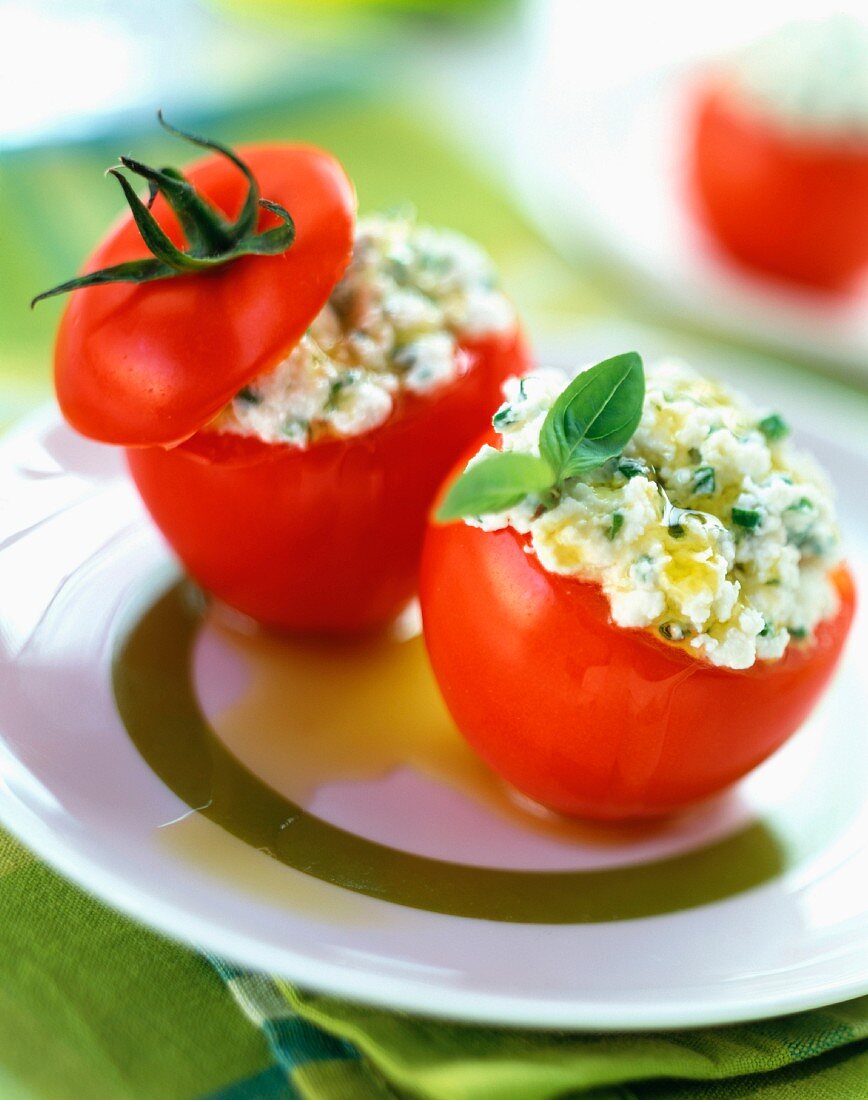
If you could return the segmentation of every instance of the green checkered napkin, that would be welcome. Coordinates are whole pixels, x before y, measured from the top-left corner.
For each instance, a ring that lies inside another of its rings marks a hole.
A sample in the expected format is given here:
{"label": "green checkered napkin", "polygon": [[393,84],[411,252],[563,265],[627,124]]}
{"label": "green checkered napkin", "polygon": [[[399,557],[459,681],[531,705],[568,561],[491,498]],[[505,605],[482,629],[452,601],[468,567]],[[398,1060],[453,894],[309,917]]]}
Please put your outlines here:
{"label": "green checkered napkin", "polygon": [[578,1096],[591,1100],[715,1100],[864,1100],[868,1095],[868,998],[784,1019],[725,1029],[642,1035],[578,1035],[524,1032],[423,1020],[302,993],[277,980],[247,972],[173,944],[105,908],[53,872],[0,831],[0,1100],[185,1100],[196,1096],[233,1100],[381,1100],[389,1097],[440,1100],[545,1100]]}
{"label": "green checkered napkin", "polygon": [[[374,1100],[381,1097],[410,1097],[428,1100],[549,1100],[583,1096],[591,1100],[729,1100],[756,1095],[770,1100],[858,1100],[868,1098],[868,997],[829,1009],[737,1027],[635,1035],[532,1032],[446,1023],[353,1005],[327,997],[303,993],[284,983],[212,960],[245,1013],[265,1033],[276,1064],[266,1071],[218,1094],[222,1100],[256,1096],[299,1096],[311,1100]],[[295,1091],[285,1091],[287,1077]]]}

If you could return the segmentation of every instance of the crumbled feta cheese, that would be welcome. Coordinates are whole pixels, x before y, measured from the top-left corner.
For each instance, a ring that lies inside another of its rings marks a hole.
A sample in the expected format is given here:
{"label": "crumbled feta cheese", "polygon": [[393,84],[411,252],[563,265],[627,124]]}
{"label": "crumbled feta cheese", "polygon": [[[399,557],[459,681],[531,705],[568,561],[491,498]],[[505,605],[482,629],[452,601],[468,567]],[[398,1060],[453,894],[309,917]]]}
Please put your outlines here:
{"label": "crumbled feta cheese", "polygon": [[420,336],[404,346],[396,356],[396,361],[407,367],[403,380],[404,386],[412,392],[423,393],[435,388],[454,378],[456,374],[456,349],[453,337],[446,332],[432,332]]}
{"label": "crumbled feta cheese", "polygon": [[253,436],[268,442],[287,442],[302,447],[322,436],[350,436],[371,430],[388,420],[400,391],[422,395],[448,383],[467,371],[468,359],[460,347],[461,340],[514,329],[515,317],[511,304],[497,288],[494,268],[484,252],[460,234],[417,226],[407,218],[373,216],[358,222],[352,261],[327,304],[296,348],[282,362],[247,385],[212,423],[213,430]]}
{"label": "crumbled feta cheese", "polygon": [[742,50],[727,66],[727,75],[735,90],[786,128],[798,132],[836,135],[843,138],[853,137],[864,141],[868,133],[868,27],[860,18],[839,13],[822,19],[799,21],[786,24]]}
{"label": "crumbled feta cheese", "polygon": [[[762,414],[743,397],[700,376],[680,362],[665,361],[646,369],[646,399],[641,423],[622,455],[580,479],[570,479],[557,505],[547,509],[532,495],[508,511],[466,521],[490,531],[509,526],[529,537],[529,547],[548,571],[599,583],[608,597],[614,622],[623,627],[643,627],[718,666],[748,668],[758,659],[777,660],[793,640],[808,638],[818,623],[836,611],[837,595],[827,575],[839,551],[831,488],[816,464],[793,449],[779,420],[772,438],[764,433]],[[503,450],[536,454],[543,419],[568,380],[561,371],[541,369],[504,385],[506,401],[492,419]]]}
{"label": "crumbled feta cheese", "polygon": [[349,436],[373,429],[388,419],[394,405],[388,389],[365,380],[343,387],[336,396],[330,409],[330,423],[333,430],[338,436]]}

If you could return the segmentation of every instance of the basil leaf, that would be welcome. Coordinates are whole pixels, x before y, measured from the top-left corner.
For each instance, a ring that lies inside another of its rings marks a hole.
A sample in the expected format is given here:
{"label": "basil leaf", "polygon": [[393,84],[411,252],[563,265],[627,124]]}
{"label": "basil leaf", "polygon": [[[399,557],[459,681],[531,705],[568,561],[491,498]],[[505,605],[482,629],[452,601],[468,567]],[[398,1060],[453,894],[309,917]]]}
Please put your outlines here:
{"label": "basil leaf", "polygon": [[558,397],[545,419],[540,436],[540,449],[542,456],[554,470],[558,481],[588,472],[609,459],[619,455],[636,430],[641,417],[645,393],[644,372],[641,358],[636,352],[627,352],[604,361],[578,375]]}
{"label": "basil leaf", "polygon": [[473,516],[503,511],[517,504],[529,494],[543,492],[554,485],[554,475],[548,463],[536,456],[514,452],[502,453],[498,452],[484,458],[467,468],[452,485],[436,513],[436,521],[443,522]]}

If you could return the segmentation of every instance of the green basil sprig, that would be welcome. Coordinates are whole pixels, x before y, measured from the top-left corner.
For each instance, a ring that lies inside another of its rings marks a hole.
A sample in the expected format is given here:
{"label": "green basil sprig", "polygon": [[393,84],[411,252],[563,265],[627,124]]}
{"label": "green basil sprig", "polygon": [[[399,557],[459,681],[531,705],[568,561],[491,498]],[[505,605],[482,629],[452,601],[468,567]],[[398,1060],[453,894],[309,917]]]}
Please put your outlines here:
{"label": "green basil sprig", "polygon": [[553,485],[553,473],[547,462],[536,456],[514,452],[496,452],[471,465],[454,483],[437,513],[437,520],[444,522],[470,516],[501,512],[517,504],[530,493],[543,493]]}
{"label": "green basil sprig", "polygon": [[552,405],[542,425],[539,443],[541,457],[513,452],[496,452],[474,463],[453,483],[435,516],[441,522],[507,510],[530,494],[552,497],[566,480],[587,473],[620,454],[633,435],[641,419],[645,389],[644,371],[641,358],[636,352],[628,352],[606,360],[583,372],[573,379]]}
{"label": "green basil sprig", "polygon": [[604,361],[578,375],[557,398],[543,424],[540,436],[540,452],[555,472],[558,482],[587,473],[620,454],[640,423],[644,398],[644,372],[641,358],[636,352],[629,352]]}

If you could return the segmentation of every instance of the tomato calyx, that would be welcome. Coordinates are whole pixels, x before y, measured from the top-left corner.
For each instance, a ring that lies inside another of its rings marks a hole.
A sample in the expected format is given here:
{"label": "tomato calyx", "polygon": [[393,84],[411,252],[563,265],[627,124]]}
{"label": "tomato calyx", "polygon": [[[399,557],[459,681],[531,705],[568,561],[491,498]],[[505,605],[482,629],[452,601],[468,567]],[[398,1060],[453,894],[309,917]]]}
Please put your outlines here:
{"label": "tomato calyx", "polygon": [[[120,156],[120,165],[106,171],[119,182],[142,240],[153,255],[109,266],[69,280],[41,293],[31,300],[31,309],[40,300],[86,287],[115,283],[141,283],[207,271],[249,255],[278,255],[287,251],[295,241],[296,231],[292,216],[281,204],[261,197],[258,183],[251,169],[230,147],[172,126],[158,110],[157,119],[166,131],[191,143],[224,156],[245,176],[248,189],[238,217],[231,222],[206,199],[180,171],[170,167],[155,169],[131,157]],[[187,249],[178,248],[149,210],[158,194],[162,195],[176,216],[187,240]],[[120,168],[124,168],[148,181],[149,202],[142,201]],[[259,210],[266,210],[280,219],[281,224],[257,232]]]}

